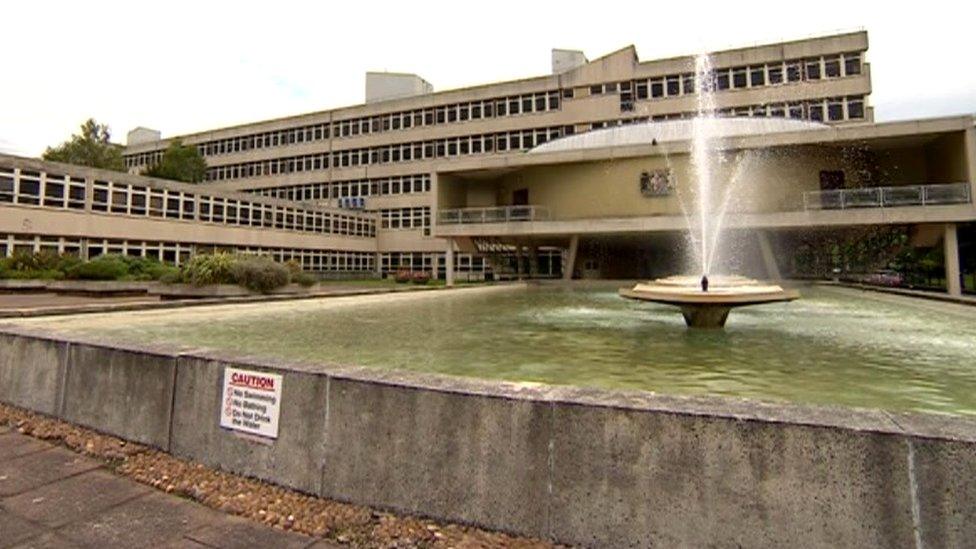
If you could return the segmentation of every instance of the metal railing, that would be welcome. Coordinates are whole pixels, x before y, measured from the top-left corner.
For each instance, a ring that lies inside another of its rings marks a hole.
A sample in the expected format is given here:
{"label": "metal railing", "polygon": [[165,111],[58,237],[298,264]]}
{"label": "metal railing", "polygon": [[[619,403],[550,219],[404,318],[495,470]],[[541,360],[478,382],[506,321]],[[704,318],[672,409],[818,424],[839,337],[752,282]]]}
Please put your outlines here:
{"label": "metal railing", "polygon": [[438,210],[438,224],[468,224],[543,221],[549,219],[549,210],[543,206],[526,205],[522,206],[505,206],[449,209]]}
{"label": "metal railing", "polygon": [[805,210],[892,207],[956,204],[970,203],[972,199],[970,183],[946,184],[876,187],[823,191],[812,191],[803,193],[803,205]]}

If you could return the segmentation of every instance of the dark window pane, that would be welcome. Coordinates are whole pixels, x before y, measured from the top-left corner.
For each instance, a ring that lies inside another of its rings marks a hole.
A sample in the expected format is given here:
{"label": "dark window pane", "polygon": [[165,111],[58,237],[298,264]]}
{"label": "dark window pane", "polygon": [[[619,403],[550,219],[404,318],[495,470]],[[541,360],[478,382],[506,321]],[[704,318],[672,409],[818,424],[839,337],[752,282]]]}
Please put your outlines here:
{"label": "dark window pane", "polygon": [[754,87],[760,86],[764,86],[766,84],[765,79],[765,68],[761,66],[759,67],[752,67],[750,70],[750,85]]}

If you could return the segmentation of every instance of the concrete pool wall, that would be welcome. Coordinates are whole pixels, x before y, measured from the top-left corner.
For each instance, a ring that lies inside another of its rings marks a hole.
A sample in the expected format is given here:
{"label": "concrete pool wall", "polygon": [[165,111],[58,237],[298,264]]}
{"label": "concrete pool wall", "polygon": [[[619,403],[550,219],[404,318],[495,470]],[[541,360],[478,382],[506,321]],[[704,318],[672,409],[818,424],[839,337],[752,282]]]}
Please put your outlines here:
{"label": "concrete pool wall", "polygon": [[[77,338],[33,328],[0,328],[0,401],[160,448],[182,457],[330,498],[588,546],[827,546],[920,547],[964,546],[976,538],[976,421],[966,418],[760,403],[726,398],[668,397],[654,394],[484,381],[427,374],[263,360],[185,349],[142,347]],[[269,444],[242,437],[218,427],[223,368],[229,366],[283,375],[279,438]]]}

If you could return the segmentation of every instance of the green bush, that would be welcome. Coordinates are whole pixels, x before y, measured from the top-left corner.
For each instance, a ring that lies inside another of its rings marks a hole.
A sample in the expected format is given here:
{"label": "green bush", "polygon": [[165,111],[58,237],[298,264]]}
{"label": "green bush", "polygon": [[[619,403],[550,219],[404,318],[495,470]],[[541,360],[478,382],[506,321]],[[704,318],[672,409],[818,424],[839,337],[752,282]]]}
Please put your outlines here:
{"label": "green bush", "polygon": [[68,255],[61,256],[48,250],[35,253],[18,251],[10,257],[0,259],[0,278],[13,279],[35,279],[58,280],[65,278],[65,266],[80,262],[78,258]]}
{"label": "green bush", "polygon": [[70,267],[66,274],[68,278],[72,279],[91,280],[119,280],[125,278],[128,274],[128,267],[124,259],[116,255],[102,255],[86,263],[80,263]]}
{"label": "green bush", "polygon": [[290,277],[289,269],[284,265],[275,262],[270,258],[259,256],[239,257],[232,262],[230,270],[235,282],[248,289],[262,293],[269,293],[288,284]]}
{"label": "green bush", "polygon": [[184,268],[183,275],[184,281],[199,286],[211,284],[232,284],[237,282],[232,273],[232,268],[237,259],[236,255],[224,253],[194,255]]}
{"label": "green bush", "polygon": [[309,273],[301,272],[296,275],[292,275],[292,281],[302,286],[307,288],[312,286],[316,284],[318,280],[315,276]]}

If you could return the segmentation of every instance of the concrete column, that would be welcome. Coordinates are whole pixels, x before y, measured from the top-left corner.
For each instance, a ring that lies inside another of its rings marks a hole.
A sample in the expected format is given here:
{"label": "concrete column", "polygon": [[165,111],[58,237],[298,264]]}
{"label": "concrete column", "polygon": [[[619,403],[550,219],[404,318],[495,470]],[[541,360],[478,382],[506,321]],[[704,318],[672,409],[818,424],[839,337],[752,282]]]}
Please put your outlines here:
{"label": "concrete column", "polygon": [[537,278],[539,275],[539,268],[538,247],[533,245],[528,248],[528,269],[530,278]]}
{"label": "concrete column", "polygon": [[965,132],[964,143],[967,160],[967,165],[968,169],[967,174],[969,178],[970,190],[970,201],[976,201],[976,128],[970,127]]}
{"label": "concrete column", "polygon": [[516,248],[515,252],[516,270],[517,277],[520,281],[524,275],[523,254],[522,252],[523,248],[521,242],[516,242]]}
{"label": "concrete column", "polygon": [[573,272],[576,261],[578,249],[579,239],[579,235],[571,235],[570,240],[562,275],[564,280],[572,280]]}
{"label": "concrete column", "polygon": [[782,279],[781,275],[770,240],[768,231],[759,230],[757,233],[760,249],[766,272],[767,280],[777,281]]}
{"label": "concrete column", "polygon": [[452,238],[446,238],[447,243],[446,248],[445,260],[446,278],[445,276],[446,286],[450,287],[454,285],[454,243]]}
{"label": "concrete column", "polygon": [[947,223],[945,226],[943,242],[944,246],[944,254],[945,274],[948,294],[954,296],[962,296],[959,254],[957,232],[957,228],[955,223]]}

